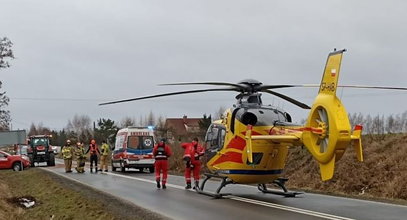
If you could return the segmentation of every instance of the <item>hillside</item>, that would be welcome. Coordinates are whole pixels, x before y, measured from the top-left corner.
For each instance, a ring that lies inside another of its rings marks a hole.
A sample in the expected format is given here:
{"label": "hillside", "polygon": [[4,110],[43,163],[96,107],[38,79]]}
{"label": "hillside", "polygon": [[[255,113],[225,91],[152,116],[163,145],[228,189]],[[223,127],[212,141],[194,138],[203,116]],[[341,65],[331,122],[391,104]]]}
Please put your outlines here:
{"label": "hillside", "polygon": [[353,148],[348,148],[344,156],[337,164],[334,176],[330,181],[322,182],[319,173],[319,168],[317,164],[305,148],[298,147],[290,149],[284,176],[290,179],[287,183],[288,188],[297,188],[307,190],[325,191],[325,193],[346,194],[353,196],[359,196],[375,198],[407,200],[407,194],[407,134],[399,134],[395,135],[363,136],[364,159],[363,163],[358,162]]}

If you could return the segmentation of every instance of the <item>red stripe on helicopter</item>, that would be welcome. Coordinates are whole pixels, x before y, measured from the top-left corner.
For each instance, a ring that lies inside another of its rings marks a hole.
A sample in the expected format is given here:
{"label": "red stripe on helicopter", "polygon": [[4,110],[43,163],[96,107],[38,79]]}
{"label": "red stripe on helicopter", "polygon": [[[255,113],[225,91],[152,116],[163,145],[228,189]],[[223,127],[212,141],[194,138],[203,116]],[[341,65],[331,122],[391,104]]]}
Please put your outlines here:
{"label": "red stripe on helicopter", "polygon": [[221,156],[211,165],[214,166],[221,163],[228,162],[233,162],[242,164],[243,162],[242,158],[242,154],[241,153],[233,152],[227,152]]}
{"label": "red stripe on helicopter", "polygon": [[246,141],[242,138],[238,136],[237,136],[231,140],[227,146],[226,149],[230,148],[237,149],[243,151],[243,149],[244,149],[246,145]]}

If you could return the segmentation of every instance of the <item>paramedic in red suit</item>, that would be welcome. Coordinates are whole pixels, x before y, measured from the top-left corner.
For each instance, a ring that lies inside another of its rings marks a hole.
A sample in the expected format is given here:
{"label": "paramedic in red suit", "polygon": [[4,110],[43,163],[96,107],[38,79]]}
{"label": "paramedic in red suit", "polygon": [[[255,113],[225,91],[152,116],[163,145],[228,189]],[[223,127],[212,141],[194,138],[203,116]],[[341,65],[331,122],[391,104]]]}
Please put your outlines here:
{"label": "paramedic in red suit", "polygon": [[185,161],[186,165],[185,171],[186,189],[190,189],[191,187],[191,170],[193,173],[193,175],[195,183],[194,189],[199,189],[199,184],[200,172],[201,166],[200,157],[204,155],[205,150],[202,146],[198,144],[198,138],[194,138],[192,142],[190,143],[182,143],[181,145],[184,149],[184,153],[183,160]]}
{"label": "paramedic in red suit", "polygon": [[160,182],[160,174],[162,171],[162,188],[166,190],[166,186],[168,171],[168,159],[172,154],[171,150],[169,146],[170,145],[165,144],[165,139],[161,139],[159,143],[153,147],[153,153],[155,160],[155,173],[157,185],[157,189],[161,187]]}
{"label": "paramedic in red suit", "polygon": [[93,172],[93,163],[95,163],[95,172],[99,171],[98,170],[98,164],[97,166],[98,157],[98,153],[100,156],[100,152],[95,140],[93,139],[92,139],[88,149],[85,154],[88,154],[86,153],[90,152],[90,172]]}

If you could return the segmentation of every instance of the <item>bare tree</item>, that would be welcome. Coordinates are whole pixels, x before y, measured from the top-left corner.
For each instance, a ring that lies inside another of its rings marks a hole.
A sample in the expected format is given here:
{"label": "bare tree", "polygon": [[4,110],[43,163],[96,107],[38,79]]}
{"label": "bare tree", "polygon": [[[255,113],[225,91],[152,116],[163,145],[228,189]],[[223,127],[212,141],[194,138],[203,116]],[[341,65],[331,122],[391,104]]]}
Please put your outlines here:
{"label": "bare tree", "polygon": [[8,38],[4,37],[2,38],[0,38],[0,69],[2,68],[6,68],[10,67],[10,65],[8,61],[5,59],[14,59],[14,55],[12,50],[11,48],[13,44]]}
{"label": "bare tree", "polygon": [[50,129],[50,128],[44,126],[42,122],[41,122],[37,125],[36,125],[33,123],[32,122],[28,133],[29,137],[31,135],[48,135],[52,133]]}
{"label": "bare tree", "polygon": [[[9,99],[5,94],[5,92],[0,92],[0,131],[3,130],[8,130],[11,119],[9,110],[5,110],[5,108],[8,104],[10,100]],[[0,80],[0,88],[1,90],[2,83]]]}
{"label": "bare tree", "polygon": [[92,121],[90,117],[86,115],[75,115],[72,120],[69,120],[67,125],[66,127],[69,133],[73,132],[77,140],[89,140],[93,136],[92,125]]}
{"label": "bare tree", "polygon": [[386,132],[392,134],[392,133],[396,133],[397,131],[395,130],[396,124],[396,122],[393,116],[394,115],[390,115],[386,118],[385,127]]}
{"label": "bare tree", "polygon": [[120,125],[121,128],[125,128],[131,126],[136,126],[136,122],[135,118],[131,118],[130,116],[127,116],[125,117],[121,120]]}
{"label": "bare tree", "polygon": [[[10,67],[10,65],[7,59],[14,59],[14,57],[13,52],[11,48],[13,44],[12,43],[8,38],[4,37],[0,39],[0,69]],[[5,94],[7,92],[1,92],[0,90],[0,131],[3,130],[8,130],[11,120],[10,113],[7,109],[6,111],[5,108],[8,104],[10,100],[9,99]],[[2,83],[0,80],[0,88],[1,90]]]}
{"label": "bare tree", "polygon": [[146,121],[148,126],[154,126],[155,124],[155,117],[152,111],[151,110],[148,116]]}

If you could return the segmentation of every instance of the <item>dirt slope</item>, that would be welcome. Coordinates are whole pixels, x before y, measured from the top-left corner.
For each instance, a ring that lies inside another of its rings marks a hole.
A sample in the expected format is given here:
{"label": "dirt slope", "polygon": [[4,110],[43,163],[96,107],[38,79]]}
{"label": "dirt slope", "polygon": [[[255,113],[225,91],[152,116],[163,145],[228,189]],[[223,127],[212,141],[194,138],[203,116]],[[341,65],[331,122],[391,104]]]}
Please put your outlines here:
{"label": "dirt slope", "polygon": [[305,148],[298,147],[290,149],[284,176],[289,178],[287,186],[293,188],[298,188],[321,191],[328,193],[341,194],[348,194],[352,196],[358,196],[388,199],[405,200],[407,199],[407,134],[397,135],[373,136],[367,136],[363,137],[364,159],[363,163],[358,162],[353,148],[349,148],[343,157],[337,164],[333,180],[322,182],[319,173],[319,167]]}

